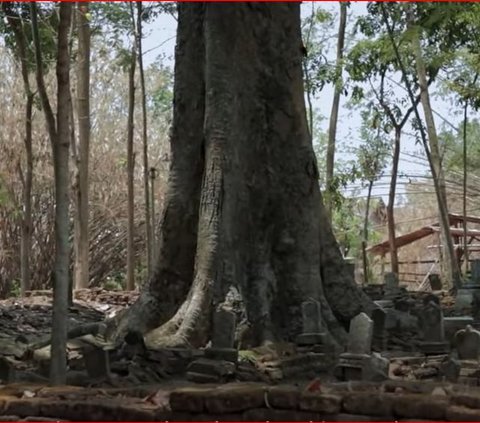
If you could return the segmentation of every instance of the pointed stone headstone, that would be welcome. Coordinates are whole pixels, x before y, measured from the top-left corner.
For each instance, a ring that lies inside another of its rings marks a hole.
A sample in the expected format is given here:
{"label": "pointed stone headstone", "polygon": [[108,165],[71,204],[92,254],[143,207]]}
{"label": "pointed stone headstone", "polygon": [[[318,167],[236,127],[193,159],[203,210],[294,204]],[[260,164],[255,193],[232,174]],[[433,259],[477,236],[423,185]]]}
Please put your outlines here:
{"label": "pointed stone headstone", "polygon": [[469,359],[478,360],[480,356],[480,332],[475,330],[472,326],[468,325],[465,329],[458,331],[455,335],[454,342],[459,358],[467,360]]}

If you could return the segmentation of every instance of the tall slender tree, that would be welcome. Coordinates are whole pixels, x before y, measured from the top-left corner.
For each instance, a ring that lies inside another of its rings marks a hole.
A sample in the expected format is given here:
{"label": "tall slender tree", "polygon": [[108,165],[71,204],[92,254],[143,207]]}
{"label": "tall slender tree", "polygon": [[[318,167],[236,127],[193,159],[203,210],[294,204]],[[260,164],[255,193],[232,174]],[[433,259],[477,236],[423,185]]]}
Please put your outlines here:
{"label": "tall slender tree", "polygon": [[55,118],[46,89],[43,72],[43,63],[39,32],[36,2],[30,4],[36,64],[36,76],[39,93],[46,120],[53,153],[55,188],[55,246],[54,287],[50,379],[53,384],[65,384],[66,380],[67,361],[66,350],[69,279],[70,250],[69,245],[69,172],[70,122],[70,86],[69,69],[70,61],[68,40],[72,13],[72,3],[61,2],[59,6],[59,16],[56,71],[57,81],[57,117]]}
{"label": "tall slender tree", "polygon": [[79,140],[77,153],[76,192],[75,247],[74,279],[76,289],[87,288],[89,284],[89,165],[90,143],[90,43],[89,2],[79,2],[77,8],[78,42],[77,75],[77,97],[78,131]]}

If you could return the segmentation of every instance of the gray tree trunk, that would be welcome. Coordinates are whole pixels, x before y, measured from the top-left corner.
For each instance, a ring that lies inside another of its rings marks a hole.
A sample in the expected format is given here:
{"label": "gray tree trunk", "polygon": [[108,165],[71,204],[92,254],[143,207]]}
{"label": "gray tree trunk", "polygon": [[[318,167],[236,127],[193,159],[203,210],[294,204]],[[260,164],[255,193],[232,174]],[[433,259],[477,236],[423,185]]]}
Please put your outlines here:
{"label": "gray tree trunk", "polygon": [[56,121],[47,94],[43,74],[43,63],[39,35],[36,4],[31,2],[32,31],[35,49],[36,69],[36,76],[39,93],[45,115],[53,153],[55,188],[55,247],[53,305],[51,353],[50,378],[51,384],[66,384],[67,357],[66,352],[69,285],[69,267],[70,257],[69,234],[69,157],[70,135],[70,92],[69,69],[70,59],[69,54],[68,37],[72,12],[72,4],[62,2],[59,7],[58,43],[56,74],[57,78],[57,118]]}
{"label": "gray tree trunk", "polygon": [[299,4],[288,3],[271,5],[258,3],[224,4],[180,4],[179,8],[175,74],[174,117],[171,140],[172,156],[168,190],[160,230],[159,251],[155,271],[143,290],[139,299],[119,325],[119,334],[127,331],[148,332],[169,320],[158,332],[168,344],[189,343],[200,345],[207,340],[211,311],[223,302],[230,286],[238,287],[242,295],[255,344],[277,339],[291,339],[301,331],[300,304],[307,299],[318,299],[322,305],[323,320],[336,341],[345,342],[345,325],[361,310],[369,310],[370,302],[357,288],[344,262],[330,227],[319,189],[317,165],[308,131],[304,99]]}
{"label": "gray tree trunk", "polygon": [[75,253],[74,276],[76,289],[87,288],[89,284],[89,167],[90,133],[90,28],[89,21],[86,15],[89,10],[89,2],[80,2],[77,10],[78,36],[78,58],[77,81],[77,98],[79,142],[77,161],[76,206],[77,210],[75,230]]}
{"label": "gray tree trunk", "polygon": [[[126,290],[135,290],[135,275],[134,226],[134,171],[135,163],[134,140],[134,121],[135,99],[135,72],[137,57],[137,45],[135,37],[131,53],[131,58],[128,79],[128,106],[127,129],[127,220],[127,258],[126,281]],[[131,18],[133,31],[135,31],[134,9],[130,3]]]}
{"label": "gray tree trunk", "polygon": [[331,194],[334,172],[334,162],[336,146],[336,140],[339,108],[340,104],[340,98],[343,87],[342,75],[343,63],[342,65],[344,48],[347,14],[347,2],[340,2],[340,21],[338,34],[337,47],[335,86],[334,95],[331,112],[329,125],[326,161],[326,204],[331,219],[332,207]]}
{"label": "gray tree trunk", "polygon": [[391,263],[391,272],[399,274],[399,270],[398,255],[395,240],[396,236],[395,229],[394,211],[396,192],[396,186],[398,173],[399,157],[400,159],[401,126],[395,126],[395,133],[393,153],[392,164],[392,171],[389,196],[387,208],[387,221],[388,229],[389,247]]}

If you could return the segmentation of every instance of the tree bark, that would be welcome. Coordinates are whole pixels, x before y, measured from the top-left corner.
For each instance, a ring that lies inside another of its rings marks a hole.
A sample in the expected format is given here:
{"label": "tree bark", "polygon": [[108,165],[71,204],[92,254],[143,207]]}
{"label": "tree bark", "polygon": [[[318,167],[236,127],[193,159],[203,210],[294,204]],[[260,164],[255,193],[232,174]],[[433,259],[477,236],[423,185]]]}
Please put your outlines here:
{"label": "tree bark", "polygon": [[341,344],[345,341],[345,329],[352,317],[362,310],[370,311],[371,303],[356,287],[348,271],[332,233],[319,189],[317,165],[308,129],[304,99],[299,5],[291,3],[274,5],[257,3],[227,4],[183,4],[179,5],[175,72],[174,117],[171,140],[172,158],[167,196],[160,231],[159,254],[155,271],[143,290],[139,299],[119,325],[118,331],[147,332],[168,321],[158,332],[168,344],[189,343],[202,346],[209,338],[211,312],[224,303],[228,291],[233,286],[240,290],[251,331],[251,344],[280,339],[293,339],[302,329],[300,306],[303,300],[316,299],[321,303],[323,320],[330,334]]}
{"label": "tree bark", "polygon": [[340,101],[341,93],[343,89],[343,85],[341,80],[343,64],[342,66],[345,37],[347,14],[347,2],[340,2],[340,19],[338,35],[336,64],[335,87],[329,125],[328,138],[326,161],[326,181],[327,193],[326,200],[328,212],[331,218],[332,208],[332,204],[330,192],[332,188],[334,169],[334,162],[336,146],[336,139]]}
{"label": "tree bark", "polygon": [[437,133],[429,96],[427,75],[420,42],[420,36],[418,33],[413,40],[413,47],[420,90],[420,98],[424,114],[430,148],[430,155],[432,171],[439,209],[439,216],[441,231],[441,237],[445,255],[444,265],[446,281],[447,286],[452,286],[459,289],[461,282],[461,275],[454,249],[450,229],[450,223],[448,215],[448,211],[445,179],[442,164]]}
{"label": "tree bark", "polygon": [[391,265],[391,272],[399,274],[399,270],[398,255],[395,240],[396,236],[395,231],[395,227],[394,210],[396,194],[396,186],[400,154],[401,126],[395,126],[395,134],[392,164],[392,171],[389,196],[387,208],[387,217],[388,231]]}
{"label": "tree bark", "polygon": [[89,8],[89,2],[79,2],[77,11],[78,15],[77,21],[78,25],[78,48],[77,93],[78,122],[79,136],[79,145],[77,159],[77,177],[78,175],[76,198],[77,207],[75,239],[75,289],[87,288],[89,284],[89,161],[90,139],[90,28],[88,16]]}
{"label": "tree bark", "polygon": [[56,122],[51,108],[45,86],[43,75],[43,65],[38,26],[36,4],[31,2],[32,31],[35,49],[37,83],[52,146],[54,167],[55,191],[55,250],[52,328],[50,377],[51,384],[66,384],[67,358],[66,354],[68,306],[70,249],[69,244],[69,177],[70,113],[69,109],[70,97],[68,34],[72,15],[72,3],[60,3],[59,10],[58,44],[56,74],[57,78],[57,118]]}
{"label": "tree bark", "polygon": [[148,147],[147,115],[146,104],[146,94],[142,50],[142,18],[143,10],[141,1],[137,1],[137,14],[136,37],[138,56],[138,63],[140,80],[142,115],[142,133],[143,155],[144,198],[145,204],[145,227],[147,258],[147,264],[148,276],[151,275],[153,263],[153,241],[151,213],[149,183],[149,170]]}
{"label": "tree bark", "polygon": [[368,227],[370,206],[371,196],[373,185],[373,180],[369,181],[367,198],[366,201],[366,207],[364,221],[364,225],[362,247],[362,251],[364,278],[364,283],[368,285],[369,277],[368,273],[369,269],[368,264],[368,257],[366,252],[368,241]]}
{"label": "tree bark", "polygon": [[137,58],[137,54],[135,45],[133,45],[131,55],[131,60],[129,72],[129,81],[128,94],[129,102],[128,106],[127,137],[127,211],[128,215],[127,220],[127,261],[126,290],[135,290],[135,271],[134,230],[134,168],[135,164],[134,141],[134,119],[135,97],[135,65]]}

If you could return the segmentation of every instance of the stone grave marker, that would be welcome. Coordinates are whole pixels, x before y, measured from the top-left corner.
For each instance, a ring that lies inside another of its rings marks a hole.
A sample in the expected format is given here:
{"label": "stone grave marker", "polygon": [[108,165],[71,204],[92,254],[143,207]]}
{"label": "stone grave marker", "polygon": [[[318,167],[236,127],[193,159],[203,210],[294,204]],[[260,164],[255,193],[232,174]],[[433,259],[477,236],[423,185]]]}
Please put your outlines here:
{"label": "stone grave marker", "polygon": [[476,284],[480,284],[480,260],[476,259],[478,260],[473,260],[471,266],[471,278],[473,283]]}
{"label": "stone grave marker", "polygon": [[423,336],[423,341],[419,345],[422,350],[427,354],[438,354],[445,353],[448,349],[448,344],[445,340],[445,335],[443,315],[440,305],[431,300],[429,303],[425,305],[421,311],[420,318],[420,323]]}
{"label": "stone grave marker", "polygon": [[214,315],[212,343],[212,347],[217,348],[233,348],[235,339],[236,319],[236,315],[231,311],[224,309],[217,310]]}
{"label": "stone grave marker", "polygon": [[380,308],[375,308],[372,313],[373,327],[373,334],[372,345],[376,349],[381,351],[385,349],[386,345],[386,340],[387,336],[385,324],[386,320],[386,311]]}
{"label": "stone grave marker", "polygon": [[388,369],[389,361],[378,354],[371,354],[372,341],[374,330],[374,322],[366,313],[361,313],[352,319],[350,324],[349,335],[347,346],[347,352],[340,355],[339,361],[334,371],[335,376],[341,380],[357,380],[372,381],[385,380],[388,376]]}
{"label": "stone grave marker", "polygon": [[368,315],[364,313],[360,313],[350,321],[350,325],[348,342],[347,347],[347,352],[353,354],[370,354],[373,335],[373,322]]}
{"label": "stone grave marker", "polygon": [[87,346],[83,348],[83,356],[87,373],[89,377],[101,380],[110,378],[110,365],[109,352],[101,347],[93,346]]}
{"label": "stone grave marker", "polygon": [[399,292],[399,281],[397,273],[389,272],[385,274],[385,297],[387,298],[396,296]]}
{"label": "stone grave marker", "polygon": [[297,345],[302,346],[323,345],[325,340],[325,333],[322,327],[322,320],[320,304],[318,301],[313,300],[303,301],[301,306],[302,312],[302,319],[303,333],[299,335],[296,340]]}
{"label": "stone grave marker", "polygon": [[442,283],[439,275],[437,274],[430,274],[428,277],[428,278],[432,291],[438,291],[442,290]]}
{"label": "stone grave marker", "polygon": [[211,346],[212,347],[205,350],[205,358],[216,360],[222,360],[230,362],[236,362],[238,359],[238,351],[235,346],[236,316],[234,312],[226,309],[220,309],[215,312],[213,320],[213,332]]}
{"label": "stone grave marker", "polygon": [[467,325],[466,328],[459,331],[455,334],[454,342],[459,358],[467,360],[469,359],[478,360],[480,356],[480,332],[475,330],[471,325]]}

